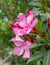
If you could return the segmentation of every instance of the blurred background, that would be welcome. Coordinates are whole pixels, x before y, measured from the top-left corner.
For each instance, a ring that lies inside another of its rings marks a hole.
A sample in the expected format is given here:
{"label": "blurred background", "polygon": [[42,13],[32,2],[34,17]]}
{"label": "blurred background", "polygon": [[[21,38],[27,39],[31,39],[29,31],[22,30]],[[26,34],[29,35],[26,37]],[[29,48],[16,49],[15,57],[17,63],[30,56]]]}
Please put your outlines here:
{"label": "blurred background", "polygon": [[[22,12],[26,15],[28,9],[29,11],[29,9],[34,11],[35,15],[35,18],[38,18],[40,23],[39,23],[37,27],[40,31],[44,33],[46,31],[47,25],[47,20],[49,16],[50,18],[50,0],[0,0],[0,65],[42,65],[42,63],[41,59],[42,61],[41,57],[39,61],[39,59],[37,60],[35,60],[28,64],[26,64],[28,60],[29,59],[23,59],[22,57],[18,57],[12,54],[12,52],[14,48],[14,44],[11,42],[10,41],[11,38],[15,36],[14,35],[12,31],[12,27],[11,29],[10,25],[11,22],[16,22],[17,21],[17,17],[18,13]],[[34,51],[32,53],[32,56],[36,51],[40,51],[44,50],[44,46],[43,48],[37,48],[33,50],[30,51]],[[48,32],[47,37],[48,38],[50,39],[50,33],[49,35],[50,32]],[[38,35],[35,37],[38,38]],[[41,53],[43,53],[42,51]]]}

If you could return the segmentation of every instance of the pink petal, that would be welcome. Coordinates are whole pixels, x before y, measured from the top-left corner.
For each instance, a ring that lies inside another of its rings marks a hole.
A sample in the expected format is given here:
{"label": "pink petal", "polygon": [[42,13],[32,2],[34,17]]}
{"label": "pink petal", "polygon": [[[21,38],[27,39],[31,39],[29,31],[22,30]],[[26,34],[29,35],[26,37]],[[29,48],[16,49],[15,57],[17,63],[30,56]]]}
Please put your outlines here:
{"label": "pink petal", "polygon": [[13,38],[12,37],[11,41],[24,41],[18,36],[17,36]]}
{"label": "pink petal", "polygon": [[36,27],[34,26],[38,23],[38,19],[34,19],[36,20],[33,20],[31,25],[28,27],[27,34],[31,31],[33,27]]}
{"label": "pink petal", "polygon": [[22,27],[26,27],[26,22],[27,24],[26,20],[27,22],[26,17],[23,13],[19,13],[18,18],[18,25],[20,25]]}
{"label": "pink petal", "polygon": [[26,34],[26,33],[25,29],[15,28],[13,28],[13,30],[14,34],[20,36]]}
{"label": "pink petal", "polygon": [[34,15],[32,14],[30,15],[28,15],[27,18],[27,23],[30,25],[33,19]]}
{"label": "pink petal", "polygon": [[24,55],[23,53],[23,58],[30,58],[30,51],[29,50],[25,50]]}
{"label": "pink petal", "polygon": [[18,56],[22,55],[24,51],[23,48],[19,47],[15,47],[14,50],[14,54]]}
{"label": "pink petal", "polygon": [[21,46],[23,42],[21,41],[14,41],[15,46],[19,46],[17,47]]}
{"label": "pink petal", "polygon": [[27,46],[29,46],[29,48],[32,44],[30,41],[26,41]]}
{"label": "pink petal", "polygon": [[26,20],[24,19],[20,21],[19,24],[20,26],[24,28],[25,26],[26,28]]}
{"label": "pink petal", "polygon": [[31,26],[30,27],[32,30],[33,26],[34,28],[37,23],[38,23],[38,19],[34,19],[32,22]]}
{"label": "pink petal", "polygon": [[32,24],[31,23],[34,17],[34,15],[33,11],[29,10],[28,12],[27,21],[28,24]]}
{"label": "pink petal", "polygon": [[27,41],[25,42],[24,43],[23,47],[24,49],[25,50],[29,49],[32,44],[31,42]]}
{"label": "pink petal", "polygon": [[17,17],[19,18],[19,19],[23,17],[24,14],[23,13],[19,13]]}
{"label": "pink petal", "polygon": [[20,45],[24,42],[20,37],[16,36],[16,37],[11,39],[11,41],[13,41],[16,47],[17,46],[22,46]]}
{"label": "pink petal", "polygon": [[17,41],[24,41],[18,36],[15,37]]}

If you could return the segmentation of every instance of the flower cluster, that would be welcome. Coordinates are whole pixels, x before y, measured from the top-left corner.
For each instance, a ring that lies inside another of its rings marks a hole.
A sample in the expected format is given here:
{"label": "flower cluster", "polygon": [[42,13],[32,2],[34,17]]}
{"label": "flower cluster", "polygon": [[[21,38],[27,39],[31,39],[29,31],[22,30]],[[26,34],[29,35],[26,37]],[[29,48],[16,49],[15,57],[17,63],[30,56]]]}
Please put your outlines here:
{"label": "flower cluster", "polygon": [[[32,46],[31,38],[27,38],[26,34],[29,34],[38,22],[38,20],[34,18],[34,14],[33,11],[29,10],[28,13],[28,15],[26,17],[23,13],[19,13],[18,17],[17,15],[18,19],[17,22],[13,24],[10,24],[13,30],[13,32],[15,35],[15,37],[10,40],[13,41],[15,45],[14,52],[15,55],[19,56],[23,54],[23,58],[30,58],[30,49],[29,51],[31,44]],[[23,36],[25,40],[21,39],[21,36]]]}

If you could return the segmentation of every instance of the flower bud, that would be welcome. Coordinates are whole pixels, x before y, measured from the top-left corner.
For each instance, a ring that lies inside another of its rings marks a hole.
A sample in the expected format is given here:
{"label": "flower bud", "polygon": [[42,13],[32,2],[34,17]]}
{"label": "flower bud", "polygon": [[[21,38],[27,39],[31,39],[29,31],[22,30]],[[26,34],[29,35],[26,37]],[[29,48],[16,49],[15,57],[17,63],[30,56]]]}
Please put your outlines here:
{"label": "flower bud", "polygon": [[34,26],[32,30],[33,32],[34,33],[36,34],[37,32],[37,30]]}
{"label": "flower bud", "polygon": [[50,29],[50,18],[48,18],[48,29]]}

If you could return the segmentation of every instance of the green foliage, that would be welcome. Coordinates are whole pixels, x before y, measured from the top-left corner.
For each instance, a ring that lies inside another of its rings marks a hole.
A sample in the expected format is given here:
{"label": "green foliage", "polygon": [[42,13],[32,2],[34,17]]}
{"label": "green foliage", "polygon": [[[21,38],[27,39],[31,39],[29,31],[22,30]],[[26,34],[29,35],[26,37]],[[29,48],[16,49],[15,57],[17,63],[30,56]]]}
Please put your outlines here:
{"label": "green foliage", "polygon": [[42,57],[45,57],[43,56],[47,53],[44,51],[37,51],[39,52],[35,52],[37,53],[33,55],[32,58],[31,58],[26,62],[29,63]]}
{"label": "green foliage", "polygon": [[44,44],[41,43],[37,44],[38,43],[33,43],[30,48],[30,49],[35,48],[46,45],[47,44],[42,43]]}
{"label": "green foliage", "polygon": [[37,25],[36,26],[39,31],[42,32],[42,23],[44,23],[40,20],[39,20]]}
{"label": "green foliage", "polygon": [[43,61],[43,65],[50,65],[50,49],[47,54],[45,56]]}
{"label": "green foliage", "polygon": [[[23,59],[22,57],[18,57],[14,55],[11,53],[9,52],[12,52],[14,48],[14,44],[11,42],[10,41],[11,38],[15,36],[12,32],[12,30],[10,26],[10,23],[15,22],[17,20],[17,16],[19,12],[23,12],[25,15],[28,9],[29,9],[33,10],[35,14],[35,18],[38,18],[38,22],[39,21],[37,25],[36,24],[36,28],[42,33],[46,33],[45,32],[47,28],[47,20],[49,16],[50,18],[50,0],[0,0],[0,58],[4,59],[5,60],[10,54],[10,56],[5,62],[11,63],[9,64],[12,65],[50,65],[50,30],[47,32],[45,38],[46,36],[45,41],[43,37],[42,39],[38,34],[32,34],[32,33],[27,36],[34,36],[35,40],[36,39],[35,43],[33,43],[33,44],[30,48],[31,52],[31,56],[33,56],[29,59]],[[47,37],[48,41],[46,39]]]}

